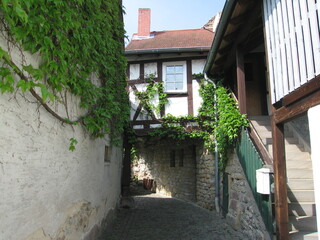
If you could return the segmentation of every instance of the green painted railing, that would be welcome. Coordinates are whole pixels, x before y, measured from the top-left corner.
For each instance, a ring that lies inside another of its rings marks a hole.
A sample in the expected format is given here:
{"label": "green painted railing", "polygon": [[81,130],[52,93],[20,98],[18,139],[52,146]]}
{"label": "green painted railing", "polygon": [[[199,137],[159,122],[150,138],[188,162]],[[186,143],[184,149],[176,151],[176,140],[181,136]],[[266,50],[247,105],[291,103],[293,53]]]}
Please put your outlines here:
{"label": "green painted railing", "polygon": [[260,211],[261,215],[269,233],[272,234],[273,232],[273,223],[272,204],[271,195],[267,195],[261,194],[257,192],[256,183],[256,170],[262,168],[264,165],[263,161],[260,156],[256,149],[256,148],[250,138],[249,134],[246,129],[242,128],[240,141],[237,142],[236,147],[238,157],[242,166],[247,179],[252,191],[258,207]]}

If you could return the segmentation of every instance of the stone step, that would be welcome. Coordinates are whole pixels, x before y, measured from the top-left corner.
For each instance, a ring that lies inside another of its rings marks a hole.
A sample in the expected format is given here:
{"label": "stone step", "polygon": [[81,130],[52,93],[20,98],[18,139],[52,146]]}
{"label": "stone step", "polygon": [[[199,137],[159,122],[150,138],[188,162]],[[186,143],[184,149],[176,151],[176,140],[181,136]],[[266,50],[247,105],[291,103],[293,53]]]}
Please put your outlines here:
{"label": "stone step", "polygon": [[295,231],[291,233],[290,232],[289,239],[292,240],[318,240],[318,233],[316,232],[303,232]]}
{"label": "stone step", "polygon": [[315,201],[314,190],[296,190],[292,191],[292,189],[290,190],[288,190],[288,202],[313,202]]}
{"label": "stone step", "polygon": [[271,120],[270,116],[267,116],[261,115],[259,116],[250,116],[249,118],[252,122],[265,123],[269,123],[267,124],[271,125]]}
{"label": "stone step", "polygon": [[294,160],[292,161],[301,160],[310,160],[311,158],[310,159],[310,154],[307,152],[286,152],[286,160],[289,161]]}
{"label": "stone step", "polygon": [[317,230],[317,225],[316,216],[306,216],[300,217],[290,216],[289,219],[289,230],[294,231],[294,230],[298,230],[303,232],[305,231],[312,232],[316,232]]}
{"label": "stone step", "polygon": [[313,177],[313,173],[312,169],[287,169],[287,177],[290,179],[312,179]]}
{"label": "stone step", "polygon": [[312,178],[307,179],[303,178],[301,179],[288,179],[287,183],[288,187],[288,189],[293,190],[313,190],[314,188],[314,182]]}
{"label": "stone step", "polygon": [[309,160],[298,161],[300,160],[293,161],[289,161],[291,160],[287,161],[286,162],[287,169],[299,168],[299,169],[303,168],[312,169],[312,162],[313,161]]}
{"label": "stone step", "polygon": [[268,133],[272,134],[271,126],[266,125],[252,124],[252,125],[257,132],[260,133]]}
{"label": "stone step", "polygon": [[313,201],[312,203],[289,203],[288,206],[288,211],[290,216],[316,216],[316,205]]}
{"label": "stone step", "polygon": [[[301,145],[299,145],[289,144],[285,145],[285,148],[286,156],[295,155],[297,153],[305,153],[304,151],[304,147]],[[267,151],[268,149],[269,153],[272,153],[273,149],[273,148],[272,144],[267,144],[266,146],[265,144]],[[262,141],[264,141],[263,139]]]}

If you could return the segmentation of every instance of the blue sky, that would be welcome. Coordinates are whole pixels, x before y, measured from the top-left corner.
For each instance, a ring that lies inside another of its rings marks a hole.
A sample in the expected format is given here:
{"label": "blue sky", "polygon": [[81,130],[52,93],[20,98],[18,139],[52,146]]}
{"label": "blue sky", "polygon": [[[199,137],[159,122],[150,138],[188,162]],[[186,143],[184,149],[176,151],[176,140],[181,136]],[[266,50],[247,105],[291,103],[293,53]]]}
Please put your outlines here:
{"label": "blue sky", "polygon": [[125,28],[127,32],[127,36],[131,39],[133,33],[137,33],[138,23],[138,8],[151,8],[151,31],[173,30],[182,29],[186,29],[201,28],[205,24],[218,12],[222,10],[225,0],[123,0],[123,4],[125,8],[125,13],[124,18]]}

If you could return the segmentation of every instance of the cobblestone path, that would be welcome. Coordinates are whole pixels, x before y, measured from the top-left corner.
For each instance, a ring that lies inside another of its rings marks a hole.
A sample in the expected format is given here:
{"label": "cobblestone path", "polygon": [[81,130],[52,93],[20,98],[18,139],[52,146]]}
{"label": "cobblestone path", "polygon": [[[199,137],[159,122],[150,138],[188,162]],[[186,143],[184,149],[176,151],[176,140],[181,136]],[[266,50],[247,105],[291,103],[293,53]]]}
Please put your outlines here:
{"label": "cobblestone path", "polygon": [[135,207],[131,209],[119,209],[117,216],[112,226],[101,235],[98,240],[234,240],[245,239],[242,235],[231,228],[220,215],[213,211],[209,211],[201,208],[191,203],[155,194],[148,194],[150,195],[134,196]]}

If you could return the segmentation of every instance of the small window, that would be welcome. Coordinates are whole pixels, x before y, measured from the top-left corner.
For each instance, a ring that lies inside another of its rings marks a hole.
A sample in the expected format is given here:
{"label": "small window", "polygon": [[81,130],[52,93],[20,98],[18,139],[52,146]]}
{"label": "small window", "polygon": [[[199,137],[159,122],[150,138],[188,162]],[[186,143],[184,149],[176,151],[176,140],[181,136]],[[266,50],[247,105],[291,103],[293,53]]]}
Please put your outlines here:
{"label": "small window", "polygon": [[106,163],[110,163],[111,161],[111,147],[107,146],[105,146],[104,163],[105,162]]}
{"label": "small window", "polygon": [[175,150],[171,150],[170,155],[170,167],[175,167]]}
{"label": "small window", "polygon": [[173,63],[168,62],[163,64],[164,68],[163,71],[165,90],[167,92],[174,92],[172,93],[179,92],[186,92],[187,88],[186,87],[187,84],[186,79],[186,66],[185,62],[171,62]]}
{"label": "small window", "polygon": [[184,149],[180,149],[179,154],[179,167],[183,167],[184,165]]}

